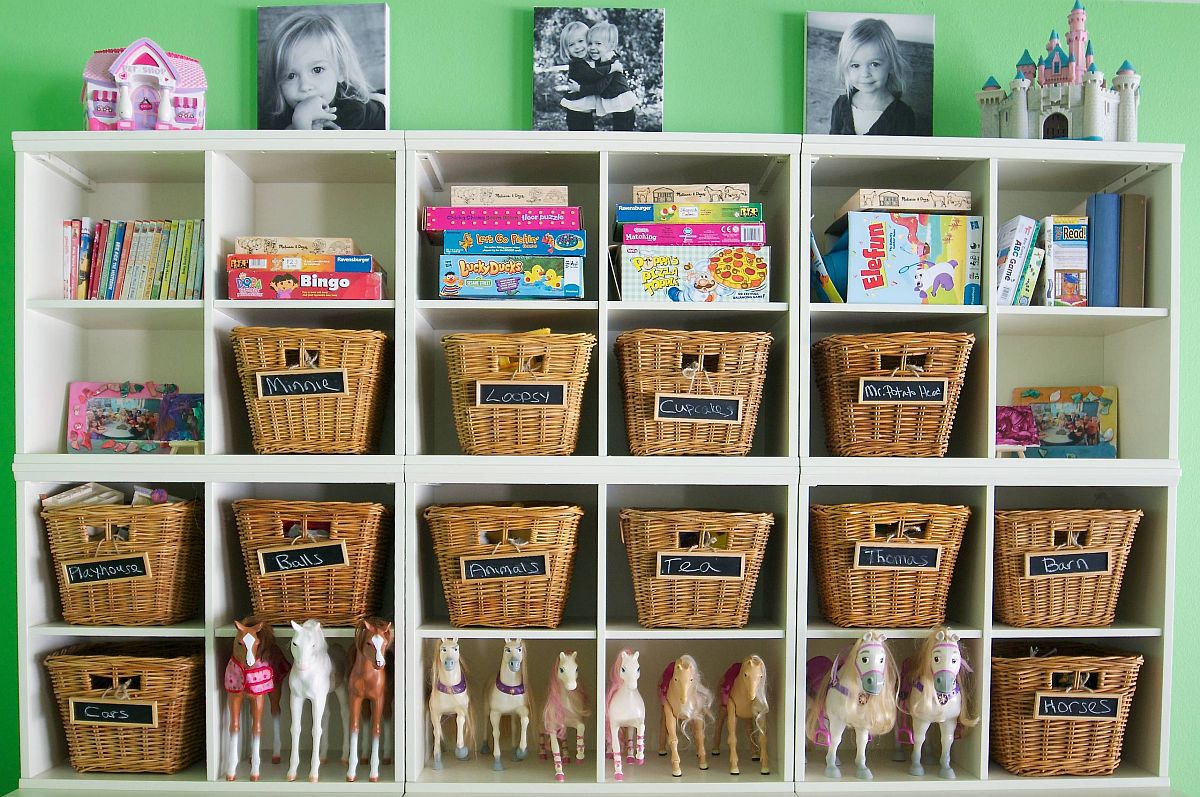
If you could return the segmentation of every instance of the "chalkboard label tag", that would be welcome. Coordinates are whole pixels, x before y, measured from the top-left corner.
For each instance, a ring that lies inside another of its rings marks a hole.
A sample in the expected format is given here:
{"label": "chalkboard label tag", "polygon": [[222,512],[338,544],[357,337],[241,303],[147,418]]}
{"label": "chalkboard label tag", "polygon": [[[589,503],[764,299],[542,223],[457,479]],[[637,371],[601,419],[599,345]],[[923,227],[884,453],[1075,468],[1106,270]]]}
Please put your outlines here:
{"label": "chalkboard label tag", "polygon": [[332,542],[323,542],[312,544],[285,545],[258,550],[259,570],[262,576],[275,576],[300,571],[308,572],[349,566],[348,555],[344,539]]}
{"label": "chalkboard label tag", "polygon": [[716,423],[737,424],[742,422],[743,400],[740,396],[724,395],[702,395],[656,392],[654,398],[655,406],[654,421],[664,421],[698,423]]}
{"label": "chalkboard label tag", "polygon": [[947,402],[948,378],[904,377],[859,377],[858,403],[872,405],[945,405]]}
{"label": "chalkboard label tag", "polygon": [[482,380],[476,382],[476,407],[492,406],[562,406],[566,405],[567,385],[566,381],[548,381],[520,382],[509,380]]}
{"label": "chalkboard label tag", "polygon": [[1037,691],[1035,697],[1034,718],[1046,720],[1055,719],[1074,721],[1117,721],[1124,695],[1110,693],[1076,692],[1055,692]]}
{"label": "chalkboard label tag", "polygon": [[281,399],[291,397],[337,396],[348,394],[348,378],[346,369],[290,369],[278,371],[265,371],[256,373],[258,396],[262,399]]}
{"label": "chalkboard label tag", "polygon": [[656,578],[671,580],[712,580],[743,581],[745,576],[745,553],[701,552],[685,550],[667,550],[657,552]]}
{"label": "chalkboard label tag", "polygon": [[550,577],[548,554],[544,553],[529,553],[460,557],[460,578],[464,581],[482,581],[500,579],[508,581],[525,581],[546,579]]}
{"label": "chalkboard label tag", "polygon": [[1025,554],[1025,578],[1045,578],[1061,576],[1089,576],[1110,574],[1112,570],[1111,553],[1108,549],[1083,549],[1070,548],[1057,550],[1033,552]]}
{"label": "chalkboard label tag", "polygon": [[864,542],[860,541],[855,543],[854,570],[938,570],[940,564],[942,545],[931,543],[927,544],[911,542],[901,543],[877,542]]}
{"label": "chalkboard label tag", "polygon": [[69,701],[70,713],[70,724],[81,725],[158,728],[158,701],[132,700],[107,700],[77,698],[71,697]]}
{"label": "chalkboard label tag", "polygon": [[148,553],[141,553],[117,555],[83,560],[75,560],[62,563],[68,588],[101,583],[110,583],[152,578]]}

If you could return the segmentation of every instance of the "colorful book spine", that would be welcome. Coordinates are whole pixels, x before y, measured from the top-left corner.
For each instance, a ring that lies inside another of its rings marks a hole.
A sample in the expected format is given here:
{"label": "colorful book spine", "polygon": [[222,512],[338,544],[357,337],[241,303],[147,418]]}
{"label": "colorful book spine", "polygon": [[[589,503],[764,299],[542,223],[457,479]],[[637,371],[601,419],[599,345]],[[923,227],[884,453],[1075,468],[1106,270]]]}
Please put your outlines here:
{"label": "colorful book spine", "polygon": [[179,220],[177,240],[172,263],[170,269],[164,277],[163,293],[162,299],[173,299],[172,287],[177,279],[180,271],[184,248],[184,243],[187,237],[187,220]]}
{"label": "colorful book spine", "polygon": [[174,272],[169,292],[168,299],[174,300],[182,298],[180,287],[184,275],[190,261],[192,246],[192,238],[194,230],[194,221],[189,219],[185,223],[185,230],[183,240],[183,249],[181,254],[179,267]]}
{"label": "colorful book spine", "polygon": [[708,223],[686,224],[626,224],[622,225],[622,239],[624,244],[685,245],[695,245],[712,246],[765,243],[766,225],[762,223],[738,223],[724,224]]}
{"label": "colorful book spine", "polygon": [[236,269],[290,272],[369,272],[377,269],[374,259],[371,255],[317,255],[295,254],[231,254],[226,257],[226,270]]}
{"label": "colorful book spine", "polygon": [[104,282],[101,288],[100,298],[107,300],[111,299],[115,288],[117,274],[119,270],[125,242],[125,235],[128,229],[127,223],[119,220],[114,220],[109,233],[113,243],[111,253],[104,277]]}
{"label": "colorful book spine", "polygon": [[582,255],[586,252],[586,230],[567,231],[530,229],[526,230],[474,230],[446,231],[443,236],[443,253],[447,255],[518,255],[541,256]]}
{"label": "colorful book spine", "polygon": [[118,273],[116,285],[114,292],[114,298],[119,300],[128,298],[128,289],[134,280],[134,276],[144,243],[145,235],[145,223],[139,220],[129,221],[133,234],[128,244],[128,253],[123,255],[122,267]]}
{"label": "colorful book spine", "polygon": [[111,224],[109,220],[99,220],[94,235],[92,254],[90,264],[90,271],[88,291],[88,299],[99,299],[99,287],[102,283],[104,272],[107,268],[108,258],[111,251],[111,245],[109,239]]}
{"label": "colorful book spine", "polygon": [[196,225],[195,264],[190,283],[189,297],[194,300],[202,299],[202,289],[206,263],[204,255],[205,251],[205,223],[201,218]]}
{"label": "colorful book spine", "polygon": [[982,289],[983,253],[983,222],[981,217],[969,217],[967,228],[967,281],[964,287],[964,305],[983,305]]}
{"label": "colorful book spine", "polygon": [[163,261],[156,270],[155,279],[151,294],[151,299],[158,300],[165,297],[163,289],[165,278],[173,261],[174,248],[177,237],[178,225],[178,220],[170,220],[167,234],[166,251],[163,257]]}
{"label": "colorful book spine", "polygon": [[844,301],[828,270],[821,252],[818,247],[815,235],[810,228],[810,261],[812,284],[814,301],[842,304]]}
{"label": "colorful book spine", "polygon": [[1122,307],[1144,307],[1145,299],[1146,240],[1147,235],[1148,201],[1146,195],[1126,193],[1121,195],[1120,269],[1120,303]]}
{"label": "colorful book spine", "polygon": [[643,204],[618,204],[616,208],[615,220],[617,224],[636,223],[654,223],[677,224],[702,223],[738,223],[761,222],[763,218],[761,203],[710,203],[688,204],[662,203]]}
{"label": "colorful book spine", "polygon": [[149,294],[152,284],[153,274],[159,260],[162,247],[162,234],[164,226],[164,222],[153,222],[152,236],[148,254],[144,262],[141,277],[138,284],[136,298],[143,300],[149,299]]}
{"label": "colorful book spine", "polygon": [[1086,210],[1089,221],[1088,272],[1089,306],[1100,307],[1119,307],[1120,281],[1119,261],[1120,255],[1121,197],[1114,193],[1096,193],[1089,196]]}
{"label": "colorful book spine", "polygon": [[113,271],[107,297],[109,300],[121,298],[118,290],[120,286],[120,281],[126,272],[133,246],[133,238],[136,231],[136,222],[127,220],[123,225],[122,238],[120,242],[119,258]]}
{"label": "colorful book spine", "polygon": [[78,266],[75,289],[74,298],[80,300],[85,300],[89,297],[88,293],[90,274],[91,250],[94,233],[94,228],[90,218],[84,217],[80,222],[80,232],[78,258]]}
{"label": "colorful book spine", "polygon": [[561,206],[544,207],[532,206],[500,206],[496,207],[478,206],[444,207],[426,207],[423,219],[423,229],[430,232],[475,229],[530,229],[575,230],[580,229],[581,208]]}
{"label": "colorful book spine", "polygon": [[194,254],[195,244],[196,222],[192,219],[186,228],[188,238],[185,242],[184,256],[175,287],[175,299],[186,300],[186,288],[192,268],[192,261]]}
{"label": "colorful book spine", "polygon": [[1045,250],[1035,246],[1030,249],[1030,256],[1023,274],[1017,300],[1017,306],[1028,306],[1033,303],[1045,255]]}
{"label": "colorful book spine", "polygon": [[1037,238],[1037,222],[1033,219],[1019,215],[1006,222],[1000,229],[997,239],[998,244],[996,274],[996,305],[1001,306],[1010,306],[1016,303],[1021,277],[1030,249]]}
{"label": "colorful book spine", "polygon": [[62,221],[62,242],[61,253],[62,257],[61,270],[61,293],[63,298],[70,299],[73,292],[74,284],[72,267],[73,263],[72,252],[73,248],[73,234],[72,221],[68,219]]}
{"label": "colorful book spine", "polygon": [[1088,216],[1057,215],[1046,217],[1043,221],[1043,248],[1046,252],[1043,269],[1045,275],[1043,301],[1046,306],[1088,306],[1088,274],[1087,270],[1088,232]]}

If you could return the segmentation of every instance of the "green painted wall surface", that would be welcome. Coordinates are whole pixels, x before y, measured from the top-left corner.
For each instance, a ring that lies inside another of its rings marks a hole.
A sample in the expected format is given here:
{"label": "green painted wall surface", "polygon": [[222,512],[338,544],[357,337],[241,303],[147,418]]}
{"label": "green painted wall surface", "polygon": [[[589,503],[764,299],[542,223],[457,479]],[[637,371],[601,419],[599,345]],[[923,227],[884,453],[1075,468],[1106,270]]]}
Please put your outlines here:
{"label": "green painted wall surface", "polygon": [[[802,133],[804,12],[811,9],[936,14],[934,133],[944,136],[976,136],[979,123],[974,93],[990,73],[1005,83],[1024,47],[1036,54],[1052,27],[1064,31],[1069,0],[1011,0],[989,4],[972,0],[871,0],[805,3],[799,0],[664,0],[612,4],[667,8],[665,131]],[[81,130],[80,74],[93,49],[125,45],[142,34],[171,49],[199,58],[208,73],[209,129],[253,128],[256,117],[256,0],[137,0],[98,4],[85,0],[0,1],[0,148],[0,260],[13,264],[13,159],[8,137],[13,130]],[[532,10],[537,0],[391,0],[392,127],[404,129],[528,129],[530,122]],[[1195,33],[1200,27],[1200,9],[1194,5],[1090,0],[1088,26],[1100,68],[1109,75],[1128,57],[1143,75],[1140,140],[1187,145],[1183,175],[1183,330],[1181,392],[1185,398],[1200,389],[1193,353],[1200,349],[1200,317],[1189,304],[1200,299],[1200,282],[1191,274],[1200,190],[1200,94],[1195,87]],[[1200,626],[1188,607],[1200,606],[1200,580],[1188,576],[1200,563],[1200,542],[1187,520],[1200,512],[1197,442],[1200,419],[1187,401],[1182,403],[1181,452],[1185,477],[1180,491],[1176,641],[1171,772],[1177,790],[1200,794],[1200,758],[1188,754],[1188,742],[1200,739],[1200,693],[1187,687],[1200,679]],[[0,683],[0,703],[15,706],[15,575],[10,554],[0,559],[0,663],[11,675]],[[0,323],[0,461],[10,462],[13,451],[13,325]],[[15,741],[0,749],[0,792],[15,786],[18,772],[16,711],[0,714],[0,737]],[[7,478],[0,480],[0,517],[8,529],[14,516],[14,484]],[[0,307],[13,307],[11,281],[0,281]]]}

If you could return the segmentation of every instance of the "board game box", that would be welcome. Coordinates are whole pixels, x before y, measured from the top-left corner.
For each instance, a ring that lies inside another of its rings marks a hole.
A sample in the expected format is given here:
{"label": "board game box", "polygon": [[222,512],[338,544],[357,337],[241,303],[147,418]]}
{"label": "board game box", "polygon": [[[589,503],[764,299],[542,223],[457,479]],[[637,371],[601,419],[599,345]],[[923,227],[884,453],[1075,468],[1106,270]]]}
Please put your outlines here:
{"label": "board game box", "polygon": [[761,303],[769,301],[770,246],[658,246],[626,245],[621,247],[621,294],[624,301],[659,302],[745,302]]}
{"label": "board game box", "polygon": [[443,235],[443,255],[519,255],[542,256],[583,255],[586,250],[586,231],[582,231],[532,230],[474,230],[446,231]]}
{"label": "board game box", "polygon": [[976,216],[871,212],[853,212],[849,214],[849,253],[847,302],[853,303],[930,304],[980,304],[983,242],[982,217]]}
{"label": "board game box", "polygon": [[583,258],[576,256],[547,257],[529,256],[442,255],[439,262],[439,297],[450,299],[474,298],[479,299],[574,299],[583,298]]}

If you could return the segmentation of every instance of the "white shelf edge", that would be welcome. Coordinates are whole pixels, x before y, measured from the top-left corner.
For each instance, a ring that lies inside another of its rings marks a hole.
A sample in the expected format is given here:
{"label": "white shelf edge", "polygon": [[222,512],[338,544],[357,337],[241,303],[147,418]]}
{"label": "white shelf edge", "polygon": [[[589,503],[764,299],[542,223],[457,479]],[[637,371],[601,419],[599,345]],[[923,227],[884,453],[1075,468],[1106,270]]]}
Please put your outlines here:
{"label": "white shelf edge", "polygon": [[691,313],[699,317],[706,314],[727,313],[786,313],[789,307],[788,302],[742,303],[729,302],[725,303],[717,302],[707,304],[701,303],[679,302],[608,301],[606,305],[610,313],[654,313],[658,312]]}
{"label": "white shelf edge", "polygon": [[593,640],[598,638],[597,629],[593,626],[589,627],[569,624],[563,625],[556,629],[542,628],[498,628],[456,627],[446,623],[424,623],[417,628],[416,633],[418,638],[423,640],[456,637],[462,639],[494,639],[517,638],[530,640],[535,639],[558,639]]}
{"label": "white shelf edge", "polygon": [[990,632],[991,636],[998,639],[1019,639],[1023,638],[1052,639],[1056,638],[1071,639],[1111,639],[1134,638],[1160,638],[1163,634],[1163,629],[1159,627],[1118,622],[1112,626],[1104,627],[1072,627],[1026,628],[1006,625],[998,622],[993,622]]}
{"label": "white shelf edge", "polygon": [[485,312],[498,310],[502,312],[521,311],[596,311],[599,306],[598,301],[562,299],[481,299],[477,300],[465,299],[423,299],[416,301],[415,308],[421,311],[432,311],[449,310],[460,311],[469,308],[468,312]]}
{"label": "white shelf edge", "polygon": [[222,312],[252,310],[293,310],[300,315],[305,309],[310,310],[394,310],[397,305],[395,299],[373,300],[342,300],[336,299],[314,300],[237,300],[223,299],[214,301],[214,308]]}
{"label": "white shelf edge", "polygon": [[617,621],[606,624],[604,632],[606,640],[650,640],[726,639],[731,640],[773,639],[784,640],[784,627],[753,621],[745,628],[645,628],[632,621]]}
{"label": "white shelf edge", "polygon": [[[869,630],[881,631],[890,639],[923,639],[929,632],[928,628],[886,628],[882,627],[870,629],[863,627],[846,628],[834,625],[823,620],[812,620],[805,625],[804,636],[810,640],[854,639]],[[943,624],[948,626],[963,639],[983,639],[983,630],[964,623],[955,622],[951,617]]]}
{"label": "white shelf edge", "polygon": [[887,315],[928,315],[932,316],[951,315],[985,315],[988,308],[984,305],[899,304],[835,303],[822,303],[814,302],[809,305],[812,315],[870,315],[874,314]]}
{"label": "white shelf edge", "polygon": [[204,638],[205,628],[203,621],[189,621],[170,626],[114,626],[74,625],[63,622],[49,622],[30,626],[29,634],[46,637],[94,637],[117,638]]}

